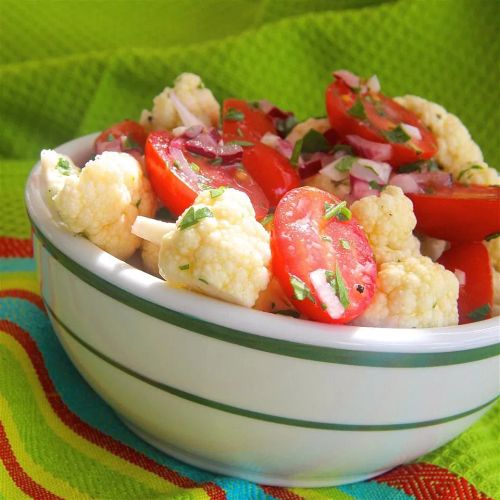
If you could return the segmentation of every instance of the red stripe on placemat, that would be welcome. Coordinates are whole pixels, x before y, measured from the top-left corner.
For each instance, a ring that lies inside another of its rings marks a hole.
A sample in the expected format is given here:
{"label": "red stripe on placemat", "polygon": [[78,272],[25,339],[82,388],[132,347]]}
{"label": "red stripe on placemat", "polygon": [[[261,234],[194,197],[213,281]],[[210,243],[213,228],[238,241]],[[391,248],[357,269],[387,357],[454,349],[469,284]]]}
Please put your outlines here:
{"label": "red stripe on placemat", "polygon": [[36,482],[25,472],[18,462],[14,454],[2,423],[0,421],[0,459],[7,471],[18,488],[31,497],[36,499],[47,500],[64,500],[52,493]]}
{"label": "red stripe on placemat", "polygon": [[145,455],[103,433],[82,420],[67,407],[59,395],[47,371],[41,354],[36,344],[27,332],[11,321],[5,320],[0,320],[0,329],[12,336],[24,349],[30,358],[46,397],[54,411],[63,422],[75,432],[89,441],[126,460],[148,471],[153,473],[175,485],[182,488],[203,488],[208,496],[215,500],[224,500],[227,496],[222,488],[211,482],[199,483],[180,474],[156,462]]}
{"label": "red stripe on placemat", "polygon": [[36,306],[41,310],[45,312],[45,308],[42,300],[40,296],[32,292],[20,289],[7,289],[5,290],[0,290],[0,298],[6,297],[15,298],[26,300],[30,302]]}
{"label": "red stripe on placemat", "polygon": [[31,239],[22,239],[7,237],[0,237],[0,257],[25,258],[33,258],[33,247]]}
{"label": "red stripe on placemat", "polygon": [[267,494],[281,500],[303,500],[304,497],[298,495],[290,491],[285,488],[272,486],[260,485],[261,489]]}
{"label": "red stripe on placemat", "polygon": [[413,496],[418,500],[474,500],[479,499],[483,500],[487,499],[494,500],[480,492],[471,484],[466,480],[443,468],[433,464],[425,463],[416,463],[397,467],[394,469],[372,480],[373,481],[386,484],[392,487],[400,489],[406,493]]}

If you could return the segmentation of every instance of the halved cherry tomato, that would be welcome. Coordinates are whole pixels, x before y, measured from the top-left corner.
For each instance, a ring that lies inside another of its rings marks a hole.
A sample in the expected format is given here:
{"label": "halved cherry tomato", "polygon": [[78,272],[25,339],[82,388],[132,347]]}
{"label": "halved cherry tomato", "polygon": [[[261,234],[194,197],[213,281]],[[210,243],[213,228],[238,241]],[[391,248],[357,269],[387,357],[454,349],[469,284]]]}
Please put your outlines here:
{"label": "halved cherry tomato", "polygon": [[147,134],[143,127],[137,122],[130,120],[125,120],[122,122],[115,124],[101,133],[95,140],[95,149],[97,154],[107,151],[128,152],[137,151],[140,156],[144,151]]}
{"label": "halved cherry tomato", "polygon": [[223,104],[222,124],[224,141],[229,141],[233,140],[257,142],[268,132],[277,134],[276,130],[270,117],[259,109],[250,105],[247,101],[231,98],[225,100]]}
{"label": "halved cherry tomato", "polygon": [[[326,89],[326,106],[332,129],[344,139],[348,135],[357,135],[367,140],[379,143],[390,144],[391,148],[390,157],[385,160],[394,167],[432,157],[437,153],[437,145],[434,135],[421,122],[414,113],[404,108],[394,101],[380,93],[364,90],[355,91],[342,80],[338,78]],[[394,133],[400,130],[401,124],[406,124],[419,129],[421,139],[410,137],[405,141],[405,135]]]}
{"label": "halved cherry tomato", "polygon": [[253,147],[244,147],[243,160],[243,165],[253,178],[261,187],[272,206],[276,206],[279,201],[286,192],[301,185],[300,179],[297,170],[294,169],[288,159],[272,148],[258,141]]}
{"label": "halved cherry tomato", "polygon": [[150,134],[146,142],[145,153],[147,171],[154,190],[163,205],[176,215],[180,214],[193,203],[198,193],[204,189],[224,186],[234,188],[244,192],[248,195],[254,207],[258,220],[268,213],[269,203],[261,188],[245,170],[239,165],[233,165],[225,166],[217,164],[207,158],[192,154],[184,148],[184,140],[180,138],[175,138],[168,132],[158,131]]}
{"label": "halved cherry tomato", "polygon": [[360,314],[368,307],[375,292],[376,268],[372,250],[365,234],[358,222],[353,218],[342,221],[335,217],[325,219],[325,210],[329,207],[338,206],[340,200],[327,192],[311,187],[302,187],[290,191],[283,197],[276,208],[271,238],[273,271],[287,295],[299,311],[314,320],[329,323],[344,323],[350,321]]}
{"label": "halved cherry tomato", "polygon": [[458,302],[459,318],[459,323],[462,324],[490,318],[493,302],[493,295],[492,272],[488,252],[483,242],[470,242],[452,245],[437,261],[452,272],[457,271],[456,275],[461,275],[465,282],[460,285]]}
{"label": "halved cherry tomato", "polygon": [[417,230],[432,237],[453,241],[480,241],[489,235],[500,231],[500,187],[489,186],[465,185],[455,183],[450,187],[443,187],[432,189],[427,193],[410,193],[406,195],[412,200],[417,221]]}

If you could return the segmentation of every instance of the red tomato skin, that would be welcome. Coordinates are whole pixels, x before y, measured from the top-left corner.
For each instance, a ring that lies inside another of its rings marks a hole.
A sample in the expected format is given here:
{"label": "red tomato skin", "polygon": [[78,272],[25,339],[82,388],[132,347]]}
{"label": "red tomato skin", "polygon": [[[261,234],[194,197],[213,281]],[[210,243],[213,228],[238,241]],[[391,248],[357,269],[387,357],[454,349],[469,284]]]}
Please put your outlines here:
{"label": "red tomato skin", "polygon": [[246,193],[249,197],[255,210],[257,219],[262,219],[269,211],[269,201],[260,187],[248,173],[234,166],[227,166],[221,167],[212,165],[209,161],[200,157],[195,157],[187,151],[182,151],[188,162],[196,163],[201,170],[200,175],[190,174],[195,180],[188,181],[168,166],[173,163],[169,160],[169,145],[174,138],[169,132],[158,131],[150,134],[146,142],[145,153],[146,167],[153,189],[164,206],[170,210],[174,215],[179,215],[187,208],[192,205],[201,189],[200,184],[205,184],[210,187],[215,188],[222,186],[232,187]]}
{"label": "red tomato skin", "polygon": [[[357,135],[367,140],[391,145],[391,157],[386,161],[395,167],[421,160],[432,158],[437,152],[437,143],[433,134],[425,127],[414,113],[402,107],[395,101],[379,93],[368,92],[356,94],[346,83],[338,79],[329,85],[326,91],[326,108],[332,128],[345,142],[346,135]],[[422,137],[420,140],[412,139],[406,143],[390,143],[381,132],[389,130],[400,123],[404,123],[419,128]],[[362,99],[366,113],[367,119],[361,120],[348,114],[348,110],[353,106],[358,96]],[[382,107],[385,115],[381,116],[377,111],[377,106]]]}
{"label": "red tomato skin", "polygon": [[[237,140],[241,140],[258,143],[262,137],[267,133],[277,134],[276,130],[272,121],[264,112],[249,105],[247,101],[231,98],[225,100],[223,104],[222,123],[224,141]],[[227,113],[231,108],[241,112],[245,117],[241,120],[233,120],[225,119]]]}
{"label": "red tomato skin", "polygon": [[[488,252],[485,246],[482,242],[468,242],[464,243],[453,244],[450,249],[444,252],[438,261],[441,264],[447,269],[453,272],[458,269],[465,273],[465,284],[460,286],[459,291],[458,305],[459,317],[459,323],[464,324],[474,322],[467,314],[488,303],[491,311],[493,304],[493,293],[492,272]],[[491,317],[491,314],[486,317]]]}
{"label": "red tomato skin", "polygon": [[417,231],[432,237],[443,239],[449,241],[481,241],[489,235],[500,231],[500,187],[490,186],[463,185],[455,182],[451,187],[435,189],[433,193],[425,194],[410,193],[406,195],[413,201],[414,212],[417,219]]}
{"label": "red tomato skin", "polygon": [[[362,313],[369,305],[375,292],[376,274],[376,266],[372,251],[366,236],[360,225],[353,217],[349,221],[341,222],[336,219],[323,220],[325,202],[336,204],[340,202],[338,198],[321,190],[310,187],[302,187],[291,190],[282,198],[275,211],[271,236],[272,264],[273,272],[279,281],[283,289],[299,312],[316,321],[335,324],[347,323]],[[309,274],[317,269],[335,270],[338,264],[348,290],[350,303],[340,318],[333,318],[320,306],[321,302],[311,282]],[[290,275],[298,276],[308,287],[315,299],[315,303],[308,299],[298,300],[294,298],[294,291],[290,281]],[[340,243],[341,238],[348,241],[350,248],[346,250]],[[320,236],[330,236],[333,242],[323,240]],[[363,286],[363,291],[359,292],[356,288],[358,284]]]}
{"label": "red tomato skin", "polygon": [[274,208],[285,193],[301,185],[300,178],[297,172],[286,158],[271,147],[259,142],[252,147],[245,147],[243,157],[243,165],[246,170],[261,187],[269,201]]}
{"label": "red tomato skin", "polygon": [[144,150],[145,143],[147,138],[147,134],[144,128],[138,123],[132,120],[125,120],[113,125],[101,133],[95,140],[95,145],[106,143],[110,135],[111,135],[117,139],[121,138],[122,136],[131,138]]}

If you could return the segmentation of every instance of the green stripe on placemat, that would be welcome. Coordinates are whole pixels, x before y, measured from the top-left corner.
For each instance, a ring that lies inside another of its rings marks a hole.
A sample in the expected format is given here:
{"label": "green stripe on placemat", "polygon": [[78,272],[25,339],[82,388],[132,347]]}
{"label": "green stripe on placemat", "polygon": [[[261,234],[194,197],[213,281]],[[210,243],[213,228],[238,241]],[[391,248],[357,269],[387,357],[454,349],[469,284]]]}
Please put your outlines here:
{"label": "green stripe on placemat", "polygon": [[304,344],[252,334],[208,322],[164,307],[133,294],[109,282],[80,265],[58,249],[46,238],[37,226],[31,221],[36,235],[50,254],[63,266],[83,281],[101,292],[130,307],[148,315],[188,330],[213,338],[238,345],[279,355],[309,360],[350,365],[404,368],[439,366],[458,364],[486,359],[500,354],[500,343],[488,346],[460,351],[425,353],[400,353],[350,350]]}

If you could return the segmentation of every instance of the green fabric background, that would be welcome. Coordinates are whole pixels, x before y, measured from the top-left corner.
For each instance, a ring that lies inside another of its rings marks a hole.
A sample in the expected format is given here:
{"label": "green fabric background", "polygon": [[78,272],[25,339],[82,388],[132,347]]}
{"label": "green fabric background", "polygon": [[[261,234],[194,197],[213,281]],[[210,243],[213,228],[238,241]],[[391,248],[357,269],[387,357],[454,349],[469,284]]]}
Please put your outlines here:
{"label": "green fabric background", "polygon": [[[0,236],[29,237],[29,226],[24,215],[22,196],[25,178],[41,149],[52,147],[80,135],[98,130],[126,117],[137,118],[144,107],[150,107],[152,99],[181,71],[197,71],[218,97],[237,96],[251,99],[264,97],[297,113],[300,118],[324,114],[323,95],[333,69],[347,68],[364,75],[377,74],[387,95],[413,93],[434,100],[461,117],[492,166],[500,166],[500,36],[500,2],[496,0],[258,0],[111,0],[107,1],[85,0],[0,0],[0,135],[1,197]],[[500,465],[499,461],[500,425],[498,404],[481,423],[449,445],[426,458],[464,476],[485,492],[500,499]]]}

